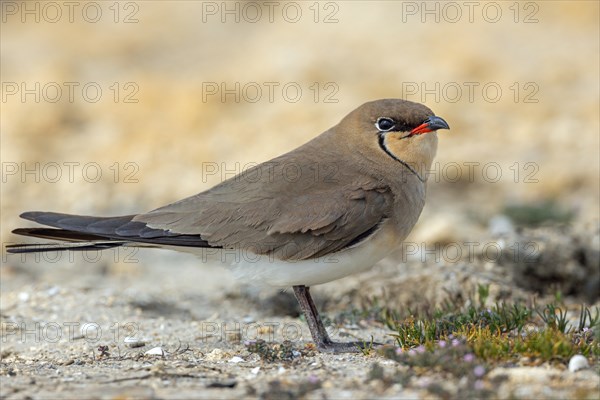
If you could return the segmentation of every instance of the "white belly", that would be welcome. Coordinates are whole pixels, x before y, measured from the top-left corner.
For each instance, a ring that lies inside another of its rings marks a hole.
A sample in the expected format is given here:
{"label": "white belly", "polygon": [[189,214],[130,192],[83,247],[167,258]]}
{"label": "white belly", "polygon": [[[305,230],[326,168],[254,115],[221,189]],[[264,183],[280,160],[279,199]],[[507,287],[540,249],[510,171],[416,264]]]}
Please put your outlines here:
{"label": "white belly", "polygon": [[218,261],[229,266],[235,277],[248,283],[260,286],[265,285],[278,288],[285,288],[297,285],[311,286],[336,280],[352,274],[367,270],[399,246],[403,238],[399,237],[390,226],[386,225],[377,231],[373,236],[351,248],[315,259],[295,261],[283,261],[267,255],[257,255],[248,251],[238,250],[203,249],[193,248],[171,248],[181,251],[188,251],[197,255],[204,261]]}

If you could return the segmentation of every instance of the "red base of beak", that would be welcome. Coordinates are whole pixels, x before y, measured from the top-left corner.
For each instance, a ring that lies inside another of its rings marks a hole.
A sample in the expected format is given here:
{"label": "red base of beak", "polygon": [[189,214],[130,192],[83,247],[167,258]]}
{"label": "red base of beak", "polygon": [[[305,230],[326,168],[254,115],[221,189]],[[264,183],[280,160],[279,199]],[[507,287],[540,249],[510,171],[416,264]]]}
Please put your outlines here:
{"label": "red base of beak", "polygon": [[430,132],[432,131],[429,126],[429,123],[424,123],[411,130],[410,133],[412,135],[416,135]]}
{"label": "red base of beak", "polygon": [[435,116],[430,116],[420,125],[413,129],[410,133],[412,135],[422,134],[438,130],[439,129],[449,129],[449,126],[446,121],[439,117]]}

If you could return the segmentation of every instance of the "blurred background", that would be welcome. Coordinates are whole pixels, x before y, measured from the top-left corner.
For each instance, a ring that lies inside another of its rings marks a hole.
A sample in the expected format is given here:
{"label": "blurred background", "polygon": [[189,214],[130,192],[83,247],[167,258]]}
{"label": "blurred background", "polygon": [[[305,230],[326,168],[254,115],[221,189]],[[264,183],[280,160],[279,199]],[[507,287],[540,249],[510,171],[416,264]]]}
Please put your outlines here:
{"label": "blurred background", "polygon": [[[424,103],[451,124],[451,130],[440,132],[439,151],[430,179],[427,205],[411,238],[417,242],[477,241],[484,233],[551,224],[597,230],[599,217],[599,3],[586,1],[518,2],[392,2],[388,1],[268,2],[129,1],[123,2],[2,2],[1,72],[2,78],[1,155],[2,160],[1,229],[3,245],[22,240],[9,233],[16,227],[29,225],[17,216],[28,209],[111,216],[146,211],[206,189],[256,163],[260,163],[297,147],[338,122],[347,113],[368,100],[393,97]],[[3,250],[3,294],[26,282],[50,278],[60,266],[31,273],[32,258],[7,257]],[[143,269],[166,264],[197,265],[193,257],[145,251]],[[103,268],[118,271],[123,259],[109,259]]]}

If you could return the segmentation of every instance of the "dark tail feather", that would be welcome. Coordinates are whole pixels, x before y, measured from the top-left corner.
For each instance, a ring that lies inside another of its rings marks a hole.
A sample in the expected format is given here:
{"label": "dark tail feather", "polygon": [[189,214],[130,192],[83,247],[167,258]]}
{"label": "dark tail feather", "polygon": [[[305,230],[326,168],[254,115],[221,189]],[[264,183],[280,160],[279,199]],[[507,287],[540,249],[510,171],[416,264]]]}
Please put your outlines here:
{"label": "dark tail feather", "polygon": [[7,253],[30,253],[50,251],[62,251],[66,250],[79,251],[95,249],[100,250],[126,245],[141,247],[155,247],[159,245],[167,245],[189,247],[212,247],[198,235],[183,235],[160,229],[155,229],[148,227],[142,222],[132,221],[135,215],[116,217],[101,217],[83,216],[46,212],[25,212],[20,217],[55,228],[20,228],[13,230],[14,234],[53,240],[60,240],[64,243],[46,244],[16,244],[7,246]]}
{"label": "dark tail feather", "polygon": [[45,244],[23,244],[7,245],[7,252],[12,254],[45,252],[58,251],[75,251],[98,250],[102,250],[121,246],[125,243],[113,242],[104,243],[96,242],[82,242],[78,243],[67,243]]}
{"label": "dark tail feather", "polygon": [[85,241],[89,242],[99,240],[108,240],[110,238],[92,234],[88,234],[84,232],[79,232],[62,229],[44,228],[17,228],[11,232],[18,235],[57,240],[58,239],[68,241],[74,241],[78,242]]}
{"label": "dark tail feather", "polygon": [[80,233],[85,233],[109,237],[107,236],[123,235],[118,231],[122,228],[127,227],[125,235],[129,233],[135,236],[141,229],[145,228],[146,224],[139,222],[131,222],[135,215],[122,216],[116,217],[104,217],[84,216],[50,212],[26,212],[20,215],[21,218],[36,222],[40,224],[75,232]]}
{"label": "dark tail feather", "polygon": [[127,242],[121,241],[116,241],[106,237],[61,229],[43,228],[20,228],[12,231],[15,234],[46,239],[66,241],[69,243],[27,244],[19,244],[9,245],[6,247],[8,253],[32,253],[52,251],[64,251],[69,250],[73,251],[100,250],[122,246]]}

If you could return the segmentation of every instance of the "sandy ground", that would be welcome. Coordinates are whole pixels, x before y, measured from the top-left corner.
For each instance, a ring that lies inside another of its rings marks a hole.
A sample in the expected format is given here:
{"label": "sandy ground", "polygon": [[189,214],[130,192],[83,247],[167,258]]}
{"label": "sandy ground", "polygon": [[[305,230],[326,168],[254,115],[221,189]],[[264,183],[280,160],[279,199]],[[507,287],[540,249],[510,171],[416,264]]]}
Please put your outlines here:
{"label": "sandy ground", "polygon": [[[201,191],[253,164],[286,152],[324,131],[357,105],[375,98],[400,97],[424,103],[449,122],[452,130],[441,135],[437,161],[430,175],[428,203],[408,242],[418,245],[410,258],[401,250],[369,272],[315,288],[316,297],[329,319],[362,305],[367,297],[385,295],[390,305],[402,307],[441,301],[448,292],[467,292],[480,283],[491,283],[495,298],[516,299],[551,293],[556,287],[564,287],[568,302],[597,302],[597,267],[600,185],[599,7],[597,2],[481,2],[471,11],[462,3],[431,2],[429,15],[421,2],[276,2],[271,23],[268,3],[135,1],[118,3],[76,3],[71,14],[65,2],[3,2],[0,46],[2,91],[0,128],[2,169],[1,211],[2,259],[0,287],[1,347],[0,398],[231,398],[243,396],[269,398],[429,398],[473,394],[472,383],[434,371],[415,371],[379,356],[315,354],[308,349],[290,362],[265,363],[243,345],[259,333],[279,342],[290,338],[302,350],[310,337],[289,293],[246,287],[218,265],[201,265],[193,257],[149,250],[21,258],[4,254],[4,246],[20,240],[9,232],[22,224],[17,214],[30,210],[50,210],[84,214],[117,215],[148,210]],[[532,271],[481,259],[450,261],[445,253],[419,259],[428,246],[473,243],[477,254],[489,243],[496,244],[509,207],[540,206],[571,216],[568,230],[561,224],[535,239],[547,249],[560,248]],[[533,367],[518,362],[488,371],[477,388],[502,398],[593,398],[599,390],[597,367],[571,374],[560,362]],[[390,343],[389,330],[370,321],[345,322],[331,327],[340,341],[356,337]],[[383,367],[385,376],[406,379],[372,379],[375,363]],[[143,340],[144,347],[130,348],[124,341],[129,335]],[[571,256],[572,248],[585,248],[586,263]],[[143,354],[157,346],[166,352],[163,356]],[[431,391],[432,382],[442,384],[444,392]],[[109,346],[102,356],[98,346]]]}

